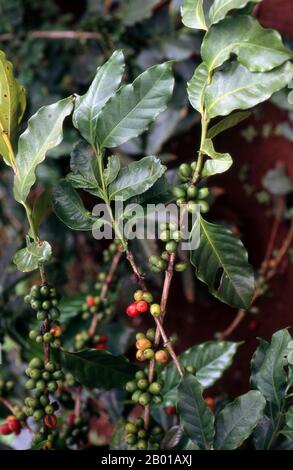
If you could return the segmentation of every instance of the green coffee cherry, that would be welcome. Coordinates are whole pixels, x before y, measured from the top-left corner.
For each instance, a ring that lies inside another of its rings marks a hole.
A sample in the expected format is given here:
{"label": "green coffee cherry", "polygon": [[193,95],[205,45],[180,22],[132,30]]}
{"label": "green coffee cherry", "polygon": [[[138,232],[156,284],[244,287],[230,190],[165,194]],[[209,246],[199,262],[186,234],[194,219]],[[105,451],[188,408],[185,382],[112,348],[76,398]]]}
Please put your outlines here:
{"label": "green coffee cherry", "polygon": [[29,333],[29,338],[33,340],[37,339],[36,338],[39,334],[40,333],[36,330],[31,330]]}
{"label": "green coffee cherry", "polygon": [[192,173],[190,165],[186,163],[182,163],[179,167],[179,173],[183,176],[187,178],[189,178],[190,177]]}
{"label": "green coffee cherry", "polygon": [[187,190],[187,197],[190,199],[195,199],[197,195],[198,191],[196,187],[194,186],[189,186]]}
{"label": "green coffee cherry", "polygon": [[186,194],[185,190],[182,187],[176,186],[172,189],[172,193],[174,197],[178,199],[179,198],[185,198]]}
{"label": "green coffee cherry", "polygon": [[181,272],[185,271],[187,267],[187,263],[183,261],[176,263],[174,268],[176,272]]}
{"label": "green coffee cherry", "polygon": [[131,393],[135,392],[135,391],[137,388],[136,382],[134,381],[130,381],[126,383],[125,388],[127,392]]}
{"label": "green coffee cherry", "polygon": [[137,383],[137,387],[141,390],[146,390],[148,388],[149,384],[148,380],[146,379],[139,379]]}
{"label": "green coffee cherry", "polygon": [[30,369],[31,368],[38,368],[40,369],[44,367],[44,363],[42,359],[36,357],[34,358],[30,361],[28,365]]}
{"label": "green coffee cherry", "polygon": [[136,425],[134,423],[128,422],[125,427],[126,432],[130,434],[134,434],[137,433],[138,430]]}
{"label": "green coffee cherry", "polygon": [[139,397],[138,401],[140,405],[145,406],[149,404],[151,400],[151,398],[150,394],[146,392],[147,393],[142,393]]}
{"label": "green coffee cherry", "polygon": [[175,241],[171,241],[167,243],[165,247],[167,252],[171,254],[171,253],[175,253],[177,250],[177,243]]}
{"label": "green coffee cherry", "polygon": [[141,371],[137,371],[135,374],[135,378],[138,380],[146,377],[146,375],[144,371],[140,370]]}
{"label": "green coffee cherry", "polygon": [[131,400],[135,402],[136,403],[138,403],[141,395],[142,395],[142,392],[138,390],[137,390],[132,394],[131,399]]}
{"label": "green coffee cherry", "polygon": [[149,348],[148,348],[143,351],[143,355],[146,360],[151,360],[155,355],[155,353],[153,349]]}
{"label": "green coffee cherry", "polygon": [[153,328],[149,328],[151,329],[148,329],[146,333],[146,337],[151,341],[154,341],[155,337],[155,329]]}
{"label": "green coffee cherry", "polygon": [[150,308],[150,313],[155,317],[156,317],[160,316],[161,312],[161,309],[159,304],[152,304]]}
{"label": "green coffee cherry", "polygon": [[160,233],[159,238],[161,241],[166,242],[170,240],[170,232],[169,230],[165,230]]}
{"label": "green coffee cherry", "polygon": [[37,318],[37,320],[42,321],[44,321],[47,317],[47,313],[43,310],[39,310],[41,311],[38,311],[36,316]]}

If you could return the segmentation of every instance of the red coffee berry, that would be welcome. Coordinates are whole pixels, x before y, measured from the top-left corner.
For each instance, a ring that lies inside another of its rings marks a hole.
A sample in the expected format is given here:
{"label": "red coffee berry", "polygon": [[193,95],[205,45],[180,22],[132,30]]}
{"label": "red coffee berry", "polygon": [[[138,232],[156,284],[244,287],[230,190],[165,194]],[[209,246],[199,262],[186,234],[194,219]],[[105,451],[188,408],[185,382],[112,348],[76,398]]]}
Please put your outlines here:
{"label": "red coffee berry", "polygon": [[129,317],[134,318],[142,313],[137,310],[137,306],[134,302],[127,307],[126,313]]}
{"label": "red coffee berry", "polygon": [[44,423],[47,428],[52,429],[56,428],[57,424],[57,417],[54,415],[46,415],[44,419]]}
{"label": "red coffee berry", "polygon": [[165,412],[169,415],[176,415],[176,407],[172,406],[169,406],[165,408]]}
{"label": "red coffee berry", "polygon": [[62,328],[58,325],[53,325],[51,329],[50,328],[50,333],[53,334],[54,337],[60,337],[62,334]]}
{"label": "red coffee berry", "polygon": [[215,401],[214,398],[210,397],[206,397],[208,398],[204,398],[206,399],[204,400],[209,407],[212,412],[214,412],[215,405]]}
{"label": "red coffee berry", "polygon": [[101,335],[100,338],[100,342],[102,343],[106,343],[107,341],[107,336],[103,335]]}
{"label": "red coffee berry", "polygon": [[251,320],[248,325],[248,327],[250,330],[254,330],[256,329],[258,324],[257,323],[255,320]]}
{"label": "red coffee berry", "polygon": [[75,424],[75,420],[76,418],[75,414],[71,413],[73,414],[70,414],[67,418],[67,423],[71,426],[73,426]]}
{"label": "red coffee berry", "polygon": [[141,313],[145,313],[148,310],[149,306],[147,302],[143,300],[139,301],[136,304],[137,311]]}
{"label": "red coffee berry", "polygon": [[96,344],[95,347],[96,350],[106,350],[106,344],[104,343],[98,343],[100,344]]}
{"label": "red coffee berry", "polygon": [[3,435],[8,435],[12,433],[12,432],[8,424],[6,423],[2,425],[0,425],[0,434]]}
{"label": "red coffee berry", "polygon": [[92,296],[88,296],[86,299],[87,306],[90,307],[95,306],[95,298]]}
{"label": "red coffee berry", "polygon": [[17,418],[13,416],[9,416],[6,420],[6,423],[11,431],[12,432],[16,435],[18,435],[21,431],[21,422]]}

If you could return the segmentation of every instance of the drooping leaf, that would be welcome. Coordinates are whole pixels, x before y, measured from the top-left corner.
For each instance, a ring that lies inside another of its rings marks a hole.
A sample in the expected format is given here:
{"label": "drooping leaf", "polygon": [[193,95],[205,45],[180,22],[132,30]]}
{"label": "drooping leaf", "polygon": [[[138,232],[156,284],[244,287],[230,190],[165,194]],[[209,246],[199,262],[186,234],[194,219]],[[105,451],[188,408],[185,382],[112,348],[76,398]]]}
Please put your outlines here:
{"label": "drooping leaf", "polygon": [[260,392],[256,391],[251,391],[246,394],[236,398],[233,402],[228,404],[218,415],[216,421],[216,434],[214,444],[214,448],[217,450],[233,450],[237,448],[248,438],[259,421],[262,417],[266,401]]}
{"label": "drooping leaf", "polygon": [[76,97],[75,107],[73,115],[73,124],[87,141],[93,145],[95,144],[97,129],[97,121],[100,113],[103,107],[109,99],[116,91],[121,81],[124,70],[124,56],[122,51],[115,51],[107,62],[102,66],[97,68],[97,72],[88,90],[85,95]]}
{"label": "drooping leaf", "polygon": [[267,72],[281,65],[292,57],[292,53],[283,45],[281,35],[273,29],[264,29],[254,17],[246,16],[230,17],[226,18],[218,24],[210,28],[203,41],[201,50],[201,54],[209,72],[220,66],[230,58],[231,54],[236,55],[239,62],[252,72]]}
{"label": "drooping leaf", "polygon": [[137,369],[123,356],[115,356],[106,351],[91,349],[87,349],[77,352],[62,351],[62,360],[64,360],[65,368],[73,375],[75,379],[83,385],[90,388],[99,388],[108,390],[112,388],[121,387],[128,381],[132,379],[134,374]]}
{"label": "drooping leaf", "polygon": [[202,151],[208,156],[212,159],[205,161],[202,171],[202,176],[205,177],[211,176],[217,174],[226,172],[231,166],[233,162],[232,157],[227,153],[220,153],[215,151],[213,143],[211,139],[206,139],[203,146]]}
{"label": "drooping leaf", "polygon": [[204,400],[202,396],[203,389],[198,380],[189,373],[182,378],[178,388],[177,401],[177,408],[180,420],[180,424],[184,431],[190,438],[194,442],[202,449],[210,449],[213,441],[215,431],[214,428],[214,415]]}
{"label": "drooping leaf", "polygon": [[[232,234],[232,233],[227,227],[210,223],[204,220],[202,216],[198,214],[193,230],[200,229],[200,240],[199,247],[195,250],[191,250],[191,262],[195,268],[197,277],[208,285],[210,292],[218,299],[236,308],[249,308],[254,291],[254,277],[253,270],[248,261],[247,253],[240,239]],[[196,227],[198,223],[200,227]]]}
{"label": "drooping leaf", "polygon": [[[237,350],[238,345],[239,344],[227,341],[210,341],[194,346],[185,351],[179,356],[179,360],[182,367],[192,366],[196,372],[196,376],[203,388],[207,388],[211,386],[222,376],[224,372],[232,363],[233,358]],[[164,382],[162,393],[164,400],[164,405],[169,406],[175,404],[177,388],[180,381],[179,373],[173,363],[169,363],[162,372],[162,378]]]}
{"label": "drooping leaf", "polygon": [[293,183],[287,175],[284,167],[280,167],[275,169],[269,170],[263,178],[262,180],[262,184],[271,194],[278,195],[286,195],[293,191]]}
{"label": "drooping leaf", "polygon": [[161,112],[165,110],[167,102],[172,94],[174,83],[170,61],[166,63],[151,67],[136,78],[133,83],[120,88],[114,96],[107,103],[100,114],[97,123],[97,129],[96,144],[102,147],[116,147],[133,138],[136,137],[146,130],[149,125]]}
{"label": "drooping leaf", "polygon": [[203,0],[183,0],[183,4],[181,8],[182,21],[184,25],[190,28],[196,29],[207,30],[207,27],[204,13],[203,4]]}
{"label": "drooping leaf", "polygon": [[24,88],[18,83],[13,74],[13,65],[7,60],[3,51],[0,51],[0,134],[0,153],[7,164],[15,169],[15,157],[13,147],[15,142],[18,126],[23,116],[26,105],[26,97]]}
{"label": "drooping leaf", "polygon": [[113,155],[109,157],[107,162],[107,166],[104,171],[104,176],[105,182],[107,186],[113,182],[116,178],[120,170],[120,160],[118,156],[117,155]]}
{"label": "drooping leaf", "polygon": [[68,97],[51,105],[42,107],[29,119],[26,131],[20,136],[16,161],[16,174],[14,180],[14,195],[16,200],[21,203],[25,203],[30,190],[35,182],[36,178],[35,172],[37,167],[44,159],[48,150],[58,145],[62,139],[62,132],[63,122],[66,116],[70,114],[73,106],[72,101],[72,97]]}
{"label": "drooping leaf", "polygon": [[153,186],[156,181],[162,176],[166,168],[161,163],[159,159],[153,156],[148,156],[136,162],[131,163],[120,170],[118,176],[109,187],[109,200],[120,199],[124,201],[130,198],[143,193]]}
{"label": "drooping leaf", "polygon": [[214,75],[211,84],[206,87],[205,96],[208,117],[211,118],[221,115],[225,116],[237,109],[248,109],[268,99],[272,94],[286,86],[293,79],[293,67],[291,63],[287,63],[269,72],[263,73],[253,73],[237,62],[232,62],[226,66],[223,70],[217,71]]}
{"label": "drooping leaf", "polygon": [[217,23],[225,17],[231,10],[244,8],[247,4],[252,3],[259,3],[263,0],[215,0],[209,12],[209,17],[212,24],[213,24]]}
{"label": "drooping leaf", "polygon": [[76,192],[68,181],[63,180],[54,186],[53,191],[53,208],[55,213],[60,220],[71,229],[85,231],[92,230],[93,226],[97,219],[91,215],[89,211],[85,209],[82,201],[77,192]]}
{"label": "drooping leaf", "polygon": [[202,114],[203,112],[204,97],[205,91],[208,81],[208,73],[205,63],[201,63],[196,69],[191,79],[187,84],[187,91],[190,103],[193,107],[195,109]]}
{"label": "drooping leaf", "polygon": [[287,380],[287,375],[284,368],[284,356],[287,352],[288,348],[288,344],[291,339],[289,332],[285,329],[276,332],[272,337],[270,345],[267,348],[265,352],[265,356],[259,369],[254,375],[254,382],[256,387],[264,395],[266,399],[280,407],[285,395]]}
{"label": "drooping leaf", "polygon": [[222,119],[216,124],[209,129],[208,134],[208,138],[212,139],[214,138],[221,133],[233,127],[234,127],[246,119],[251,115],[251,111],[238,111]]}
{"label": "drooping leaf", "polygon": [[102,190],[100,186],[98,171],[98,163],[96,155],[92,152],[88,145],[84,142],[81,142],[76,145],[71,153],[70,165],[71,171],[66,177],[73,187],[77,189],[82,189],[86,191],[95,196],[102,197]]}
{"label": "drooping leaf", "polygon": [[51,247],[49,243],[45,241],[41,241],[39,242],[33,242],[29,244],[24,248],[17,251],[13,259],[13,261],[16,265],[18,269],[23,272],[29,272],[34,270],[38,268],[39,263],[43,263],[49,260],[51,256],[52,251]]}

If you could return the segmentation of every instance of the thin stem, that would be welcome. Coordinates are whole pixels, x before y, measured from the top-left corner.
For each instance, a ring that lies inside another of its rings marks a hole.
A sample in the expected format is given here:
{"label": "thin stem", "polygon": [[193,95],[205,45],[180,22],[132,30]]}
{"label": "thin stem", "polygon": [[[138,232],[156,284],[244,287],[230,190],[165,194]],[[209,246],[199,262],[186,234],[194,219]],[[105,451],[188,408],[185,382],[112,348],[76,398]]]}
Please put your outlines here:
{"label": "thin stem", "polygon": [[75,393],[75,401],[74,414],[76,418],[79,418],[81,413],[81,387],[77,387]]}
{"label": "thin stem", "polygon": [[8,400],[2,397],[0,397],[0,403],[2,403],[14,416],[14,408],[11,402]]}
{"label": "thin stem", "polygon": [[197,162],[195,170],[193,175],[192,182],[194,184],[196,184],[200,176],[201,171],[202,169],[205,152],[204,151],[204,145],[205,141],[206,141],[208,128],[209,120],[207,119],[205,110],[204,109],[202,116],[202,122],[201,120],[202,126],[201,139]]}
{"label": "thin stem", "polygon": [[266,251],[263,263],[262,262],[261,273],[262,275],[267,270],[270,259],[271,259],[278,231],[280,224],[283,211],[285,202],[283,196],[278,196],[277,201],[276,210],[273,224],[271,232]]}
{"label": "thin stem", "polygon": [[[109,288],[111,284],[115,273],[119,264],[122,254],[122,253],[119,249],[115,255],[112,261],[109,271],[101,289],[101,293],[100,297],[102,301],[105,300],[108,293]],[[88,331],[88,335],[92,338],[95,334],[98,322],[98,316],[96,313],[93,317],[90,327]]]}

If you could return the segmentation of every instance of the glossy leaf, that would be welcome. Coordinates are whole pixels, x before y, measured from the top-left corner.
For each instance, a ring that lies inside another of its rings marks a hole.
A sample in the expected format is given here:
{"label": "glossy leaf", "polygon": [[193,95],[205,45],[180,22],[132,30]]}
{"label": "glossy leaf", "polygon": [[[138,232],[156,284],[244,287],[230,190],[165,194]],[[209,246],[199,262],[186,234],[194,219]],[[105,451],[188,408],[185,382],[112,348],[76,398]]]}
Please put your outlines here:
{"label": "glossy leaf", "polygon": [[259,341],[259,345],[255,352],[254,353],[251,360],[251,372],[250,383],[253,388],[257,388],[256,381],[256,375],[261,367],[265,358],[266,353],[269,346],[268,342],[260,338]]}
{"label": "glossy leaf", "polygon": [[183,4],[181,8],[182,21],[184,25],[190,28],[196,29],[207,30],[207,27],[204,13],[203,2],[205,0],[183,0]]}
{"label": "glossy leaf", "polygon": [[284,417],[276,405],[268,403],[266,407],[264,415],[256,427],[253,432],[253,442],[256,450],[268,450],[272,449],[277,438],[280,430],[280,426],[282,426],[284,422]]}
{"label": "glossy leaf", "polygon": [[63,132],[62,134],[63,120],[71,113],[73,105],[71,96],[51,105],[42,107],[29,119],[26,131],[20,136],[16,161],[16,174],[14,180],[14,195],[16,200],[21,203],[25,202],[31,188],[35,182],[36,178],[35,172],[37,167],[45,158],[48,150],[58,145],[62,140]]}
{"label": "glossy leaf", "polygon": [[262,417],[265,404],[265,400],[261,393],[257,391],[251,391],[246,394],[236,398],[233,402],[228,404],[219,414],[216,421],[216,434],[214,444],[214,448],[217,450],[233,450],[237,448],[248,438],[259,421]]}
{"label": "glossy leaf", "polygon": [[207,156],[211,157],[211,160],[207,160],[204,164],[202,171],[202,177],[206,177],[226,172],[231,166],[233,162],[232,157],[227,153],[220,153],[215,151],[212,140],[210,139],[206,139],[203,146],[202,150]]}
{"label": "glossy leaf", "polygon": [[62,358],[64,361],[65,368],[69,371],[80,384],[90,388],[99,388],[108,390],[117,387],[122,387],[128,381],[132,379],[136,369],[124,356],[114,356],[107,351],[91,349],[86,349],[75,353],[66,351],[62,351]]}
{"label": "glossy leaf", "polygon": [[156,181],[162,176],[166,168],[161,163],[159,159],[153,156],[148,156],[136,162],[131,163],[120,170],[118,176],[109,187],[109,194],[110,200],[119,199],[124,201],[132,197],[143,193],[153,186]]}
{"label": "glossy leaf", "polygon": [[96,144],[102,147],[116,147],[131,139],[136,137],[146,130],[159,114],[166,109],[167,102],[171,96],[174,84],[174,81],[171,68],[171,63],[167,62],[150,68],[144,72],[131,84],[121,87],[114,96],[104,107],[97,121],[97,129]]}
{"label": "glossy leaf", "polygon": [[96,196],[101,197],[102,195],[102,191],[100,187],[98,172],[98,163],[97,158],[85,142],[81,142],[75,146],[71,154],[70,164],[71,172],[66,177],[73,187],[77,189],[82,189]]}
{"label": "glossy leaf", "polygon": [[244,7],[250,3],[259,3],[263,0],[214,0],[214,2],[210,10],[209,15],[210,20],[212,24],[217,23],[225,17],[231,10],[244,8]]}
{"label": "glossy leaf", "polygon": [[210,292],[218,299],[236,308],[249,308],[254,291],[254,277],[253,270],[248,261],[247,253],[240,239],[232,234],[232,233],[227,227],[210,223],[204,220],[202,216],[198,215],[194,228],[196,230],[199,223],[200,235],[200,243],[198,249],[191,251],[191,262],[195,268],[197,277],[208,285]]}
{"label": "glossy leaf", "polygon": [[286,86],[293,79],[293,67],[291,63],[287,63],[269,72],[263,73],[253,73],[237,62],[232,62],[223,69],[215,73],[211,83],[205,90],[205,97],[208,117],[211,118],[221,115],[225,116],[237,109],[248,109],[268,99],[272,94]]}
{"label": "glossy leaf", "polygon": [[216,124],[209,129],[208,134],[208,138],[212,139],[214,138],[221,133],[229,129],[234,127],[246,119],[251,115],[251,111],[238,111],[226,117],[221,120]]}
{"label": "glossy leaf", "polygon": [[272,337],[271,342],[267,348],[261,365],[257,373],[254,374],[254,381],[258,390],[260,390],[267,400],[279,406],[284,398],[287,382],[287,375],[284,368],[284,356],[288,350],[288,344],[291,339],[291,337],[287,329],[276,332]]}
{"label": "glossy leaf", "polygon": [[238,61],[252,72],[264,72],[269,71],[281,65],[292,57],[292,53],[283,45],[281,35],[274,30],[262,28],[258,21],[253,17],[244,15],[245,16],[231,17],[226,18],[218,24],[210,28],[203,41],[201,50],[201,54],[209,72],[220,66],[229,59],[232,54],[237,56]]}
{"label": "glossy leaf", "polygon": [[[179,356],[180,364],[184,367],[191,366],[195,368],[197,378],[203,388],[211,387],[223,374],[225,370],[229,368],[231,364],[238,347],[237,343],[226,341],[210,341],[194,346],[185,351]],[[165,406],[174,405],[176,398],[177,387],[180,381],[179,373],[173,363],[171,361],[165,368],[162,373],[162,377],[164,381],[164,386],[162,392]]]}
{"label": "glossy leaf", "polygon": [[121,81],[124,71],[124,56],[122,51],[115,51],[107,62],[102,66],[97,68],[97,72],[86,94],[76,98],[75,107],[73,115],[73,124],[87,141],[93,145],[95,144],[97,129],[97,123],[99,115],[103,107],[109,99],[116,91]]}
{"label": "glossy leaf", "polygon": [[108,158],[107,165],[104,171],[104,176],[105,182],[107,186],[113,182],[116,178],[117,177],[120,170],[120,166],[121,166],[119,157],[117,155],[113,155]]}
{"label": "glossy leaf", "polygon": [[204,400],[202,394],[203,390],[198,380],[189,373],[182,378],[178,388],[177,401],[177,408],[180,420],[180,424],[184,431],[190,438],[194,442],[202,449],[210,449],[214,436],[214,415]]}
{"label": "glossy leaf", "polygon": [[15,157],[13,148],[17,134],[18,125],[20,123],[26,107],[26,97],[24,88],[18,83],[13,74],[13,65],[7,60],[3,51],[0,51],[0,134],[0,153],[7,165],[12,166],[15,170]]}
{"label": "glossy leaf", "polygon": [[191,79],[187,84],[187,91],[189,100],[192,107],[202,114],[203,112],[204,97],[205,91],[208,81],[208,73],[205,63],[201,63],[196,69]]}
{"label": "glossy leaf", "polygon": [[90,212],[86,210],[81,199],[78,194],[73,188],[69,182],[63,180],[54,186],[53,191],[53,208],[55,213],[60,220],[71,229],[85,231],[92,230],[94,222],[96,222],[96,218],[92,216]]}
{"label": "glossy leaf", "polygon": [[34,270],[38,268],[39,263],[47,262],[50,258],[52,253],[51,247],[49,243],[45,241],[40,242],[33,242],[29,244],[24,248],[17,251],[13,259],[13,261],[16,265],[18,269],[23,272],[29,272]]}

